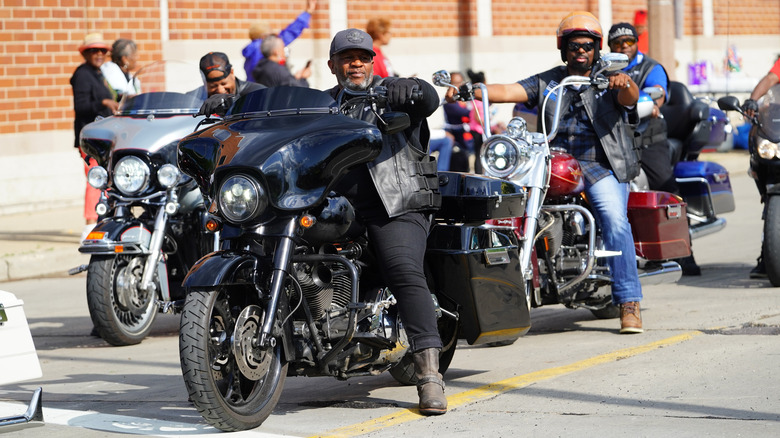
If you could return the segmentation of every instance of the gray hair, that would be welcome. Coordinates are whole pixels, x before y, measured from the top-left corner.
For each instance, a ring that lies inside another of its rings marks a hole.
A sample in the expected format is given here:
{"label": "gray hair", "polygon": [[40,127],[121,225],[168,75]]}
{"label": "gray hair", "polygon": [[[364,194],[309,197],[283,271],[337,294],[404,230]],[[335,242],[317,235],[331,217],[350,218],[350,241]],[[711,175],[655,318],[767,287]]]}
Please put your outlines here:
{"label": "gray hair", "polygon": [[267,35],[262,41],[260,48],[262,54],[265,58],[269,58],[279,46],[284,44],[283,40],[279,37],[275,35]]}
{"label": "gray hair", "polygon": [[137,50],[137,45],[133,40],[127,39],[118,39],[112,44],[111,55],[111,60],[116,64],[121,66],[122,62],[121,58],[124,56],[129,56]]}

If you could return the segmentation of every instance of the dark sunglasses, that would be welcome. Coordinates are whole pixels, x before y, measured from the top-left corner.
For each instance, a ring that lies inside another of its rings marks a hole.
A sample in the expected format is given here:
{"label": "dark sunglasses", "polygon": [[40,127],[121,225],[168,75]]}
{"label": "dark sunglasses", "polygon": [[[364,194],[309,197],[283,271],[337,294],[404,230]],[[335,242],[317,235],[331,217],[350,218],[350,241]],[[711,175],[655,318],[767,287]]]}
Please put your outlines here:
{"label": "dark sunglasses", "polygon": [[103,54],[107,53],[108,51],[107,49],[101,48],[88,48],[90,49],[86,49],[83,51],[87,54],[91,54],[99,52]]}
{"label": "dark sunglasses", "polygon": [[568,42],[567,49],[572,52],[576,52],[582,49],[586,52],[593,51],[595,47],[595,43],[593,42],[580,43],[574,42]]}
{"label": "dark sunglasses", "polygon": [[633,38],[626,38],[622,39],[616,40],[611,43],[610,42],[610,47],[615,48],[619,48],[623,46],[624,44],[630,47],[636,44],[637,40]]}

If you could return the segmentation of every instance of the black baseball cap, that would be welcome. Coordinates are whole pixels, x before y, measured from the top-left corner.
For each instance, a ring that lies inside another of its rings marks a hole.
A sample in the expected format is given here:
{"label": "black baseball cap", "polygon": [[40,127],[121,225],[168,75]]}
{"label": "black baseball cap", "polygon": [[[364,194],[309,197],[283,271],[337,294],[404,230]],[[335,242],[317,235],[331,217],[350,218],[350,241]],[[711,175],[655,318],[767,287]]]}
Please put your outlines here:
{"label": "black baseball cap", "polygon": [[373,38],[367,33],[359,29],[352,28],[340,31],[334,36],[330,46],[330,58],[335,54],[352,49],[360,49],[368,51],[373,56],[377,56],[373,49]]}
{"label": "black baseball cap", "polygon": [[[219,81],[227,77],[232,72],[232,66],[229,62],[227,55],[221,52],[210,52],[203,56],[200,61],[200,69],[206,78],[207,82],[214,82]],[[209,78],[208,74],[213,71],[219,71],[223,73],[222,76],[214,78]]]}
{"label": "black baseball cap", "polygon": [[635,27],[630,24],[625,22],[621,22],[614,25],[610,28],[608,36],[608,45],[618,38],[625,36],[629,36],[635,39],[638,39],[638,35]]}

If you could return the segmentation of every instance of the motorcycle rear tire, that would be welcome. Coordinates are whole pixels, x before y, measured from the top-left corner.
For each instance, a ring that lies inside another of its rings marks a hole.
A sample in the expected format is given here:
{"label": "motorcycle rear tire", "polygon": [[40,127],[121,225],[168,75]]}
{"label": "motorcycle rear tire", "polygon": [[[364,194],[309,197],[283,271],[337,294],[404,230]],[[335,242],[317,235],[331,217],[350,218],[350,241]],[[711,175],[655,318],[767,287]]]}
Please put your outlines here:
{"label": "motorcycle rear tire", "polygon": [[236,316],[230,310],[239,303],[230,304],[224,291],[192,292],[186,298],[181,318],[179,342],[181,368],[190,399],[200,413],[209,424],[223,431],[238,431],[256,428],[264,422],[276,406],[281,395],[287,373],[288,363],[283,360],[281,350],[281,341],[263,354],[272,354],[265,376],[257,380],[251,380],[241,373],[233,353],[232,340],[235,329]]}
{"label": "motorcycle rear tire", "polygon": [[[86,288],[88,309],[94,326],[101,338],[113,346],[123,346],[139,344],[151,331],[152,326],[157,314],[157,309],[155,305],[156,298],[153,292],[146,293],[136,290],[131,292],[138,307],[134,310],[121,305],[118,297],[120,286],[120,275],[132,276],[140,283],[141,272],[123,273],[123,269],[127,269],[134,257],[130,256],[112,256],[96,255],[91,257],[88,267]],[[129,278],[125,278],[121,281],[127,284]]]}
{"label": "motorcycle rear tire", "polygon": [[768,196],[764,225],[763,259],[766,269],[767,276],[773,287],[780,287],[780,218],[780,196]]}

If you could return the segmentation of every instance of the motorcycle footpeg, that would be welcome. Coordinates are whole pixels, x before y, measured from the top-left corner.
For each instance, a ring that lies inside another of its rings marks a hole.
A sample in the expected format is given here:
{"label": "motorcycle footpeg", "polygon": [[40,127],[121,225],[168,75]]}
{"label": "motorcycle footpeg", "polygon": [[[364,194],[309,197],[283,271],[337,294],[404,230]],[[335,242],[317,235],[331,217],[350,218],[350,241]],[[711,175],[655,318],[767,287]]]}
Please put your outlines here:
{"label": "motorcycle footpeg", "polygon": [[82,264],[82,265],[69,269],[68,272],[69,275],[75,275],[88,270],[88,264]]}

